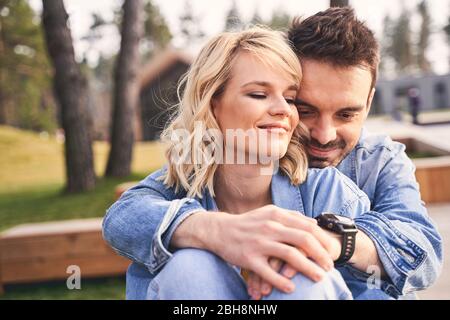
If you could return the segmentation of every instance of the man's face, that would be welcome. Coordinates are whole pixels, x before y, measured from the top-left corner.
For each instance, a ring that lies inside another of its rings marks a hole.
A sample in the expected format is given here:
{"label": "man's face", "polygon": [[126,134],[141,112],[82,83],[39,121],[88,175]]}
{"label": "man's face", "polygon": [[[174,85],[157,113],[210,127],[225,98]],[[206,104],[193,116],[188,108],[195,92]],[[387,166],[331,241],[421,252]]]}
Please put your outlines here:
{"label": "man's face", "polygon": [[311,60],[302,60],[303,76],[297,101],[300,120],[309,130],[310,137],[306,147],[309,158],[309,166],[321,168],[338,165],[358,142],[363,124],[369,112],[375,90],[371,88],[372,77],[370,70],[360,67],[352,67],[344,68],[336,67],[330,64]]}

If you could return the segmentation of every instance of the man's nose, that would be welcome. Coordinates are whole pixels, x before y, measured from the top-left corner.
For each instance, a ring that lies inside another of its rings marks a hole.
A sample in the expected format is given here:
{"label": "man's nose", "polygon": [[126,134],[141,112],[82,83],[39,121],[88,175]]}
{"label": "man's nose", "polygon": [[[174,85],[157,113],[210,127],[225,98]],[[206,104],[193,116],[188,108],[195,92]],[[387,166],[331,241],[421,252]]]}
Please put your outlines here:
{"label": "man's nose", "polygon": [[313,130],[311,130],[311,137],[313,138],[323,145],[335,140],[337,139],[336,129],[332,121],[327,119],[320,119],[314,126]]}

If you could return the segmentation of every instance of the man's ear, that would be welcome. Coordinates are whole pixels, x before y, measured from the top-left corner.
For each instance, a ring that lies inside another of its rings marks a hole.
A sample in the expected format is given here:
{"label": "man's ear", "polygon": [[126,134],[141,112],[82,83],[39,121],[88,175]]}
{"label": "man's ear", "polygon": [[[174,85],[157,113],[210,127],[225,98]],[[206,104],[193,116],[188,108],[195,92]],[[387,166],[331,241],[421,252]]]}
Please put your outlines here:
{"label": "man's ear", "polygon": [[372,103],[376,90],[375,86],[374,88],[372,88],[370,93],[368,97],[367,104],[367,111],[366,118],[369,113],[371,108]]}

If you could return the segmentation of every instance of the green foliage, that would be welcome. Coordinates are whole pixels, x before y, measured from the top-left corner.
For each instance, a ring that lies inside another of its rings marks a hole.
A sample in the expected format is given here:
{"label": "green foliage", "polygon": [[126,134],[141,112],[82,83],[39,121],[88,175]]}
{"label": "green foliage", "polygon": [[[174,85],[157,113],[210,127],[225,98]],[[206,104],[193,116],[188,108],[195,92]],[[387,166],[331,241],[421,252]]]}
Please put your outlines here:
{"label": "green foliage", "polygon": [[290,25],[292,19],[290,15],[285,12],[280,10],[276,10],[273,14],[270,21],[268,22],[268,26],[275,30],[280,30],[284,31],[288,29]]}
{"label": "green foliage", "polygon": [[[413,45],[410,23],[410,19],[411,13],[403,7],[400,16],[394,20],[387,16],[385,17],[382,44],[383,44],[382,49],[383,59],[390,57],[394,63],[396,72],[399,73],[410,72],[414,64]],[[386,65],[382,65],[382,69],[384,69]]]}
{"label": "green foliage", "polygon": [[150,51],[161,48],[165,47],[169,43],[172,38],[172,35],[167,24],[164,17],[161,13],[158,7],[151,1],[147,0],[144,5],[145,16],[144,19],[144,34],[143,39],[147,44]]}
{"label": "green foliage", "polygon": [[412,66],[413,62],[412,43],[411,36],[410,19],[411,13],[404,9],[394,27],[394,31],[391,50],[391,53],[395,60],[397,64],[397,71],[402,72],[406,71],[410,67]]}
{"label": "green foliage", "polygon": [[26,0],[0,0],[0,123],[9,124],[29,129],[53,131],[56,126],[56,109],[53,99],[48,98],[51,93],[51,67],[45,49],[43,33],[40,27],[40,22]]}

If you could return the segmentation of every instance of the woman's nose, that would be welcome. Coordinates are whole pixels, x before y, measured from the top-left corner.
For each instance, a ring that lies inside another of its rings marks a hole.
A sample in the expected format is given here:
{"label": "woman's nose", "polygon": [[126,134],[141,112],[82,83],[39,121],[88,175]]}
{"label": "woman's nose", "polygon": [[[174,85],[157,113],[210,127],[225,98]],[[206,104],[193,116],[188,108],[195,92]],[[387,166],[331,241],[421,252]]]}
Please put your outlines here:
{"label": "woman's nose", "polygon": [[269,112],[272,115],[281,115],[289,117],[292,113],[293,111],[293,107],[284,98],[280,99],[276,99],[276,101],[274,101],[270,107]]}

